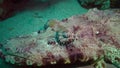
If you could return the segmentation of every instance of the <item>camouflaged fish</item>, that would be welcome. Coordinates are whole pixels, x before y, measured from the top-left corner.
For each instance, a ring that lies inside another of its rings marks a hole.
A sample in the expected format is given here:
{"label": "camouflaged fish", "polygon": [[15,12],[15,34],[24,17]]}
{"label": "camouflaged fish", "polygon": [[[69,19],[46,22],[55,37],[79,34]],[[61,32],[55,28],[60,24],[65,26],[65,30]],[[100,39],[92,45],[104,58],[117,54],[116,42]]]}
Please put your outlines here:
{"label": "camouflaged fish", "polygon": [[14,64],[21,65],[28,65],[44,66],[49,65],[66,64],[70,64],[78,62],[81,63],[90,65],[96,68],[106,68],[105,64],[108,63],[112,64],[113,65],[117,68],[120,68],[120,23],[120,14],[116,12],[116,13],[112,11],[100,11],[96,9],[91,9],[86,14],[75,16],[70,17],[61,21],[55,20],[53,20],[48,23],[47,24],[47,28],[44,29],[46,30],[40,30],[39,32],[35,32],[32,34],[27,35],[19,37],[13,38],[7,41],[7,43],[3,45],[2,49],[0,54],[3,59],[7,62]]}

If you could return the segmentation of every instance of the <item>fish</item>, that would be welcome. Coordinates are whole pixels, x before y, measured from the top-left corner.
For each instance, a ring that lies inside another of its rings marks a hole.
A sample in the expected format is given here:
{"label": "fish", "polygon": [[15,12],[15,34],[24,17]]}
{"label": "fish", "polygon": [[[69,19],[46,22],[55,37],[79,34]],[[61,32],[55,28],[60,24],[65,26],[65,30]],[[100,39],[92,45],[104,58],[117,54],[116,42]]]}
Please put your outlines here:
{"label": "fish", "polygon": [[[82,15],[73,16],[67,19],[69,22],[64,21],[59,21],[55,20],[49,21],[48,26],[45,31],[34,35],[28,34],[27,36],[25,35],[18,37],[13,38],[9,40],[4,44],[2,45],[2,49],[0,49],[0,55],[2,59],[11,64],[22,66],[26,65],[27,66],[37,66],[39,67],[53,65],[68,65],[69,67],[69,64],[79,63],[79,66],[91,66],[95,68],[107,68],[106,64],[108,64],[108,63],[115,66],[116,68],[120,68],[120,33],[119,35],[120,30],[116,30],[116,31],[113,29],[119,29],[119,26],[115,26],[114,24],[119,23],[115,21],[113,22],[109,21],[115,19],[116,21],[115,16],[116,18],[118,17],[116,13],[110,14],[107,12],[103,10],[91,9],[86,14]],[[63,32],[66,34],[64,36],[62,30],[63,26],[66,30],[67,29],[71,30],[67,32]],[[76,26],[75,25],[80,27],[78,28],[76,32],[70,28],[75,28],[71,26]],[[85,16],[88,17],[84,19],[84,22],[81,22]],[[72,25],[70,26],[63,25],[65,23],[70,25]],[[96,17],[96,19],[93,18]],[[52,30],[55,29],[57,30]],[[106,20],[107,18],[107,22]],[[77,19],[77,23],[76,21]]]}

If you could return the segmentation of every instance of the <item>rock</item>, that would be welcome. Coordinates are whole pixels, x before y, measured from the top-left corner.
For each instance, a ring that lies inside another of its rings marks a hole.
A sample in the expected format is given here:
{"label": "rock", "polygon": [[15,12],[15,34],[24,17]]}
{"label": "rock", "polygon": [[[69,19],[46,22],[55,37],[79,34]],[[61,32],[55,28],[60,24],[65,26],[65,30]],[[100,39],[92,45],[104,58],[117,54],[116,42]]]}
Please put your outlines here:
{"label": "rock", "polygon": [[113,8],[120,8],[120,0],[110,0],[110,7]]}
{"label": "rock", "polygon": [[115,8],[120,8],[120,0],[78,0],[78,1],[82,7],[89,9],[92,8],[104,9]]}
{"label": "rock", "polygon": [[92,8],[105,9],[111,8],[110,7],[110,0],[78,0],[78,1],[82,7],[89,9]]}
{"label": "rock", "polygon": [[16,11],[25,5],[25,3],[29,0],[0,0],[0,20],[3,20],[12,16],[15,14],[15,10]]}

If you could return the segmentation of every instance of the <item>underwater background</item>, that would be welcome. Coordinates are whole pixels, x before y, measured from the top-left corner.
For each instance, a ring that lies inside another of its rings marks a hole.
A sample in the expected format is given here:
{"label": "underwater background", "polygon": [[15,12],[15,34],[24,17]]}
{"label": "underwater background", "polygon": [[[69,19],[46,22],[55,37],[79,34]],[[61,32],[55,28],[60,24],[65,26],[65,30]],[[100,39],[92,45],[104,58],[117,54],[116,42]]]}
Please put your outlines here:
{"label": "underwater background", "polygon": [[[78,15],[86,13],[89,10],[87,9],[82,7],[78,1],[76,0],[29,0],[26,4],[25,2],[25,6],[20,5],[23,7],[17,8],[17,9],[13,15],[8,18],[4,20],[1,20],[0,23],[0,43],[5,43],[6,40],[20,35],[23,35],[38,31],[38,30],[42,29],[42,28],[47,21],[52,19],[56,19],[61,20],[69,17],[75,15],[80,14]],[[0,67],[3,68],[19,68],[17,67],[12,65],[4,62],[1,58],[0,60]],[[110,65],[108,65],[107,64],[108,68],[114,68],[114,66]],[[67,67],[69,68],[73,68],[75,67],[71,65],[69,66]],[[83,68],[93,68],[88,66],[86,67]],[[63,66],[64,67],[59,67],[61,68],[65,67]],[[83,67],[78,67],[81,68]],[[48,68],[50,68],[49,66]]]}

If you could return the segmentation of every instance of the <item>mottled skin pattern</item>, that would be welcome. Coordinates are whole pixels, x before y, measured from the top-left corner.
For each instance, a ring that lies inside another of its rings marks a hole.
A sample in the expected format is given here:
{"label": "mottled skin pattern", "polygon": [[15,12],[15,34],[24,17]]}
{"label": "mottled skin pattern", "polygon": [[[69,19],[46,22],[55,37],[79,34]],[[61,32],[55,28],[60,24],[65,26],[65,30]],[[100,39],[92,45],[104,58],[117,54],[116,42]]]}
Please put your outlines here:
{"label": "mottled skin pattern", "polygon": [[106,68],[105,64],[108,63],[109,63],[113,64],[116,68],[120,68],[120,29],[119,31],[120,25],[120,14],[110,11],[100,11],[96,9],[90,9],[88,13],[78,16],[74,16],[67,19],[61,20],[63,21],[52,20],[47,23],[44,30],[41,30],[28,35],[14,38],[10,39],[7,43],[3,45],[1,53],[1,57],[7,61],[13,64],[24,65],[31,65],[42,66],[58,64],[71,64],[77,62],[78,62],[83,66],[87,65],[91,65],[96,68]]}

